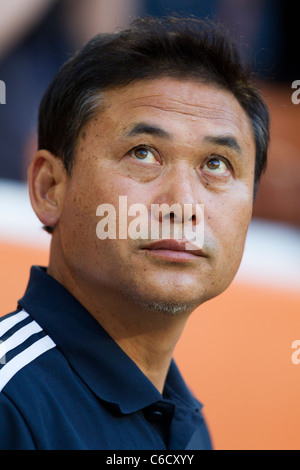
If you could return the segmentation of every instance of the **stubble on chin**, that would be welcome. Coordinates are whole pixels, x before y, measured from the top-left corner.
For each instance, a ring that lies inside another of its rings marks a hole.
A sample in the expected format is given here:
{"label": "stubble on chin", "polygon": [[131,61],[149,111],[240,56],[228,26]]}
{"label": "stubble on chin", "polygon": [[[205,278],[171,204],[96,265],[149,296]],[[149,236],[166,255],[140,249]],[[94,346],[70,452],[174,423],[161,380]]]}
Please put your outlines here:
{"label": "stubble on chin", "polygon": [[180,316],[191,312],[198,306],[193,302],[180,302],[178,301],[174,302],[161,299],[153,298],[149,297],[147,298],[137,292],[130,292],[126,289],[122,289],[122,293],[125,299],[131,303],[133,303],[142,310],[157,312],[166,316]]}

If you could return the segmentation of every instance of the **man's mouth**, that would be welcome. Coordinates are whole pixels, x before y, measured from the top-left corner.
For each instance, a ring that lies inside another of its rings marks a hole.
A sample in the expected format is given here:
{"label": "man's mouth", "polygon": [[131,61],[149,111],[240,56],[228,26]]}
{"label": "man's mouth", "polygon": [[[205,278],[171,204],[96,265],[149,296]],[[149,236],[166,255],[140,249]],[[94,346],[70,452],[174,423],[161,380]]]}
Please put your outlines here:
{"label": "man's mouth", "polygon": [[146,245],[141,249],[143,250],[153,256],[154,256],[171,261],[176,261],[181,262],[194,260],[198,257],[205,257],[204,251],[195,244],[187,240],[165,239],[167,240],[159,240]]}

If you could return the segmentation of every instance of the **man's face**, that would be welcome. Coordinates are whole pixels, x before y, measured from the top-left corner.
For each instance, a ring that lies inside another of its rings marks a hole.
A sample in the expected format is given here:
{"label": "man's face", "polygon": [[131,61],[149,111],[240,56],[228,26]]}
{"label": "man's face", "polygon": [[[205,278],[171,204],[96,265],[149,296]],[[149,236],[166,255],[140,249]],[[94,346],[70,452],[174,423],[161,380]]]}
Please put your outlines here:
{"label": "man's face", "polygon": [[[105,93],[104,109],[82,129],[76,148],[75,163],[72,174],[68,180],[62,212],[54,236],[63,254],[62,259],[74,279],[98,293],[131,300],[139,305],[154,306],[163,310],[169,305],[192,309],[221,293],[232,281],[238,269],[243,252],[245,239],[252,212],[255,156],[255,144],[252,130],[248,117],[232,94],[216,87],[192,81],[164,78],[140,82]],[[149,249],[152,240],[126,238],[99,240],[95,230],[100,219],[95,215],[99,204],[110,204],[115,207],[118,216],[119,196],[127,196],[128,207],[137,202],[146,206],[150,218],[151,204],[204,205],[204,243],[201,255],[164,249]]]}

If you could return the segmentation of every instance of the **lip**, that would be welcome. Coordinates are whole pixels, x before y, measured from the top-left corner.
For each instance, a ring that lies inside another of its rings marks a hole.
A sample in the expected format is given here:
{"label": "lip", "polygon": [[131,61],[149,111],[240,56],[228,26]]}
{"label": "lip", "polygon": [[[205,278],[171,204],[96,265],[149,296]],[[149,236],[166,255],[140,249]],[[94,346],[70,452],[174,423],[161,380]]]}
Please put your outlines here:
{"label": "lip", "polygon": [[193,243],[187,240],[181,240],[169,239],[167,240],[161,240],[145,245],[142,249],[149,252],[153,255],[163,258],[176,261],[185,261],[194,259],[197,257],[206,257],[203,251]]}

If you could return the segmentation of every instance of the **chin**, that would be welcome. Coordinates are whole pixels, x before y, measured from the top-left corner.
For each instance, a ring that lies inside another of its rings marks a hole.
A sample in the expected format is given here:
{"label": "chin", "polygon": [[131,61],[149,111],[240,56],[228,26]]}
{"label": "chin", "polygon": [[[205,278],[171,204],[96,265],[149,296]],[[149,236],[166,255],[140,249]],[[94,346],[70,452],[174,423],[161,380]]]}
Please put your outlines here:
{"label": "chin", "polygon": [[161,313],[168,316],[176,316],[188,314],[192,312],[196,308],[193,303],[181,302],[177,302],[164,300],[150,299],[144,299],[137,297],[130,299],[143,310],[151,311]]}
{"label": "chin", "polygon": [[198,307],[202,302],[201,296],[191,298],[191,289],[185,296],[182,292],[178,292],[178,289],[173,289],[171,293],[166,296],[167,292],[158,292],[155,294],[155,289],[150,289],[146,292],[140,292],[138,289],[134,291],[126,290],[123,294],[126,300],[134,304],[143,310],[159,312],[168,315],[181,315],[190,313]]}

